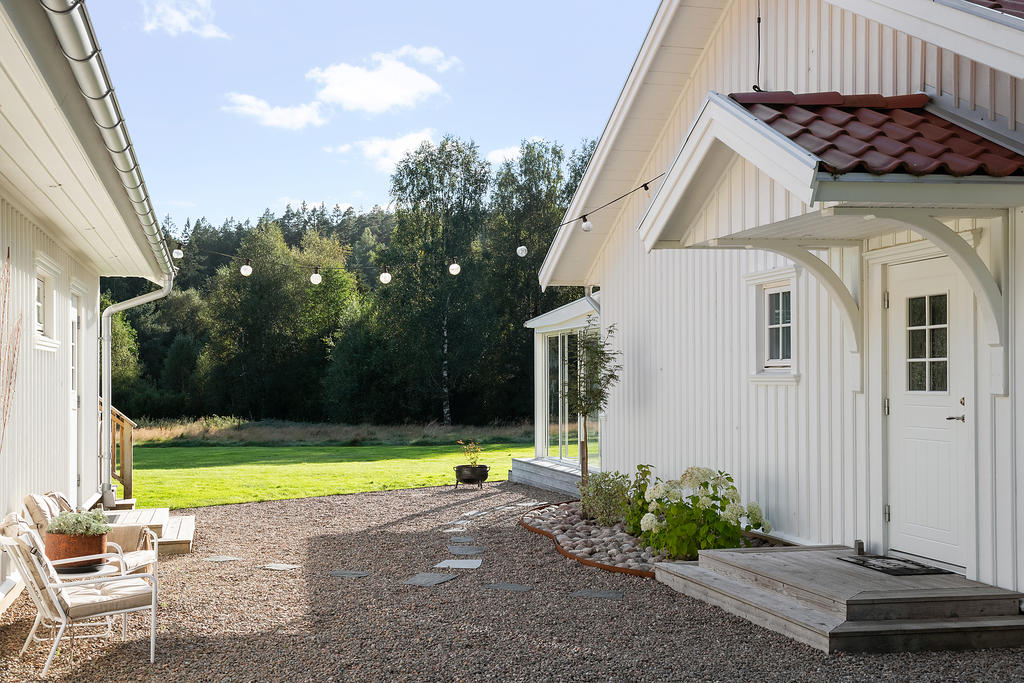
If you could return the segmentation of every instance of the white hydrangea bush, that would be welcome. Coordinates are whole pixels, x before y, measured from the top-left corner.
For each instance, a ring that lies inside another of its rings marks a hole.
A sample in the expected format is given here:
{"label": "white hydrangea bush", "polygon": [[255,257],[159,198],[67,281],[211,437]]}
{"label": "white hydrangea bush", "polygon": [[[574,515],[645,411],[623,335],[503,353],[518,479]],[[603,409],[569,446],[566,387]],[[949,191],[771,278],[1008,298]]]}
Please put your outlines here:
{"label": "white hydrangea bush", "polygon": [[641,520],[641,527],[646,542],[660,550],[667,550],[672,557],[694,559],[700,549],[736,547],[742,543],[742,531],[771,531],[771,526],[759,505],[753,501],[744,506],[741,496],[732,476],[725,472],[705,467],[689,467],[678,480],[658,481],[648,486],[644,495],[648,510]]}

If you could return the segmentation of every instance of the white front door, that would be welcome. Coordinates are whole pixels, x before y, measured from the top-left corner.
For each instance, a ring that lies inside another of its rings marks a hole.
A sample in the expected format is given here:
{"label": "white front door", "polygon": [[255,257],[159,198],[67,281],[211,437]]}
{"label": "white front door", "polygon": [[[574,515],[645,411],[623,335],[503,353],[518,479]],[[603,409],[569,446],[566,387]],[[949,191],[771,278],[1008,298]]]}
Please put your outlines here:
{"label": "white front door", "polygon": [[888,349],[888,396],[889,402],[887,471],[888,549],[935,560],[960,567],[966,567],[968,532],[967,506],[973,449],[974,330],[971,289],[946,257],[891,266],[889,270]]}

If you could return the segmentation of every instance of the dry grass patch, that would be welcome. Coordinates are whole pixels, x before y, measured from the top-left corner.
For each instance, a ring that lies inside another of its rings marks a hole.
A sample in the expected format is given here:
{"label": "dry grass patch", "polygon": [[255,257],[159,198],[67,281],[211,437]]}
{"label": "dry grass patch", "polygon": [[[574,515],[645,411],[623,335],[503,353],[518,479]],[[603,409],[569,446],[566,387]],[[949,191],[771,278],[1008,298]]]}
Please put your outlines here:
{"label": "dry grass patch", "polygon": [[459,439],[476,441],[480,443],[530,443],[533,439],[533,429],[530,423],[483,426],[445,426],[434,422],[417,425],[351,425],[327,423],[304,423],[274,420],[250,421],[234,417],[211,416],[195,420],[173,420],[141,421],[135,432],[136,443],[189,445],[450,445]]}

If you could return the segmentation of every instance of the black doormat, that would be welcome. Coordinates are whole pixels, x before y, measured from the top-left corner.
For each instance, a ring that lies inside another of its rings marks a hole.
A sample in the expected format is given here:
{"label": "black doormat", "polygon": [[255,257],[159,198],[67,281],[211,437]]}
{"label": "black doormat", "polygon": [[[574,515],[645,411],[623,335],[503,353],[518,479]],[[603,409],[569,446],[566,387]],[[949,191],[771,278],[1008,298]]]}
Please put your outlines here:
{"label": "black doormat", "polygon": [[898,576],[944,574],[949,574],[953,572],[911,560],[899,558],[873,555],[854,555],[850,556],[841,556],[837,559],[855,564],[890,575]]}

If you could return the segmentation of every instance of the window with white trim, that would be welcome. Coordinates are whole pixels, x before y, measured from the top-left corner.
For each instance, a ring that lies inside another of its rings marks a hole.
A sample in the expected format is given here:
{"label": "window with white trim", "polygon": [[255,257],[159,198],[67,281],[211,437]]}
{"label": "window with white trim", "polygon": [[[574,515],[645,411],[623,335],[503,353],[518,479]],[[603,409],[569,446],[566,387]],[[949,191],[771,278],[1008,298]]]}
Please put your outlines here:
{"label": "window with white trim", "polygon": [[799,380],[799,375],[796,371],[797,341],[797,322],[796,318],[797,286],[801,271],[796,265],[746,274],[743,278],[751,288],[750,311],[752,315],[749,328],[754,338],[751,345],[751,368],[750,381],[756,384],[796,384]]}
{"label": "window with white trim", "polygon": [[765,323],[764,362],[764,367],[768,368],[791,367],[793,355],[793,340],[792,287],[788,284],[784,286],[768,287],[764,288]]}
{"label": "window with white trim", "polygon": [[45,350],[52,351],[60,346],[57,338],[55,305],[56,301],[56,284],[60,271],[56,263],[42,252],[37,252],[35,262],[35,288],[33,325],[35,332],[35,348]]}

